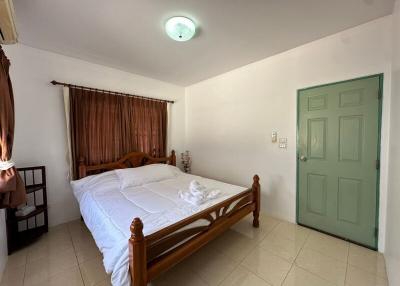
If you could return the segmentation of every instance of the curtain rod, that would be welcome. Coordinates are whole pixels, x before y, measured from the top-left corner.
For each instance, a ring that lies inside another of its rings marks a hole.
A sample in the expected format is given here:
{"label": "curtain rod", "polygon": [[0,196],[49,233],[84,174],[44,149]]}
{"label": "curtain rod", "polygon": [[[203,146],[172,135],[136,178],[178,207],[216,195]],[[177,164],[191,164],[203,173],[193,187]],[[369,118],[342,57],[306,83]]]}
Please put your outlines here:
{"label": "curtain rod", "polygon": [[126,93],[113,91],[100,89],[82,86],[71,84],[60,82],[54,80],[50,82],[52,83],[50,84],[57,85],[61,85],[66,87],[82,89],[96,91],[118,95],[130,96],[136,98],[137,98],[154,101],[164,102],[171,103],[172,103],[173,105],[174,101],[160,99],[142,96],[135,95]]}

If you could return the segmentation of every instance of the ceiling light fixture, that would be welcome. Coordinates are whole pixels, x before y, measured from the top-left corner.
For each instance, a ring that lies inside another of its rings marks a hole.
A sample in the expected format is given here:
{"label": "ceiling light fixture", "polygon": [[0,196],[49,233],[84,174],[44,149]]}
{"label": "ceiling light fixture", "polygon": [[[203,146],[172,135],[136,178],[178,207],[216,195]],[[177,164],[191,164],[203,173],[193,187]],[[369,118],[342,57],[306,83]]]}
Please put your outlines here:
{"label": "ceiling light fixture", "polygon": [[177,41],[187,41],[191,39],[195,34],[196,30],[196,27],[194,23],[191,19],[185,17],[179,16],[175,17],[173,17],[168,20],[165,25],[165,29],[168,36],[174,40]]}

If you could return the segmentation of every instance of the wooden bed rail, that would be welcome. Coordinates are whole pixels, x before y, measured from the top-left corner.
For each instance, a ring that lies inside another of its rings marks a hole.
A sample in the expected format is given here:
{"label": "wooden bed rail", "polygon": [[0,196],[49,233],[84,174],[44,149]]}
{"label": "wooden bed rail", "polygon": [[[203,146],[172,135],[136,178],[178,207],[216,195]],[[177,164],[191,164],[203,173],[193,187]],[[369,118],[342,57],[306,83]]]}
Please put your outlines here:
{"label": "wooden bed rail", "polygon": [[[253,213],[253,226],[259,228],[260,194],[260,186],[258,174],[253,177],[253,183],[251,188],[233,197],[203,211],[147,236],[143,236],[143,223],[139,218],[135,218],[131,225],[131,237],[129,240],[129,261],[132,286],[144,286],[160,274],[195,252],[208,242],[215,238],[229,228],[238,221],[250,213]],[[206,225],[187,227],[191,224],[202,220],[208,222]]]}
{"label": "wooden bed rail", "polygon": [[141,152],[133,152],[129,153],[117,161],[109,163],[94,165],[85,165],[85,158],[81,157],[79,161],[79,178],[83,178],[92,173],[107,171],[116,169],[131,168],[157,163],[165,163],[171,165],[176,166],[176,157],[175,152],[173,149],[170,156],[158,158],[152,157],[145,153]]}

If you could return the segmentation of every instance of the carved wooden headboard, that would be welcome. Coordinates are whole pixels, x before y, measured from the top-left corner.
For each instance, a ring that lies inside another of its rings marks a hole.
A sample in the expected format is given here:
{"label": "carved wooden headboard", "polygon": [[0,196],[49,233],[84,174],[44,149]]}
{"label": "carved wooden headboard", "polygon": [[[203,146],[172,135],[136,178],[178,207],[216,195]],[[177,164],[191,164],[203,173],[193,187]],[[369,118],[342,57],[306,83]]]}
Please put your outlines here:
{"label": "carved wooden headboard", "polygon": [[94,173],[99,173],[116,169],[131,168],[157,163],[163,163],[172,165],[176,166],[176,157],[175,152],[173,149],[170,156],[168,157],[155,158],[141,152],[133,152],[129,153],[117,161],[103,164],[95,165],[85,165],[85,161],[83,157],[80,158],[79,163],[79,178],[82,178]]}

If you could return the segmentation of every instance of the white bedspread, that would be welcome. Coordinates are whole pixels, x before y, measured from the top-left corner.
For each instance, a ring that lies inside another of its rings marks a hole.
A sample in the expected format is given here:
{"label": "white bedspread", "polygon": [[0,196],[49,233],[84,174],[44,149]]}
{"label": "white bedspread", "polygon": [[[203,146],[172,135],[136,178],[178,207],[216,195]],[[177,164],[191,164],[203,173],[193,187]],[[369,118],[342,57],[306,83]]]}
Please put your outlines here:
{"label": "white bedspread", "polygon": [[[150,234],[203,210],[245,190],[245,188],[180,172],[170,179],[153,182],[138,186],[120,189],[121,183],[114,170],[98,175],[91,176],[71,182],[75,196],[79,202],[81,213],[87,226],[91,232],[99,249],[102,253],[104,258],[103,262],[107,273],[112,273],[112,285],[117,286],[130,286],[128,248],[128,240],[130,236],[130,225],[134,217],[140,217],[144,225],[144,235]],[[199,206],[195,206],[179,198],[178,191],[188,189],[191,180],[196,180],[208,187],[221,190],[221,194],[215,199],[206,202]]]}

